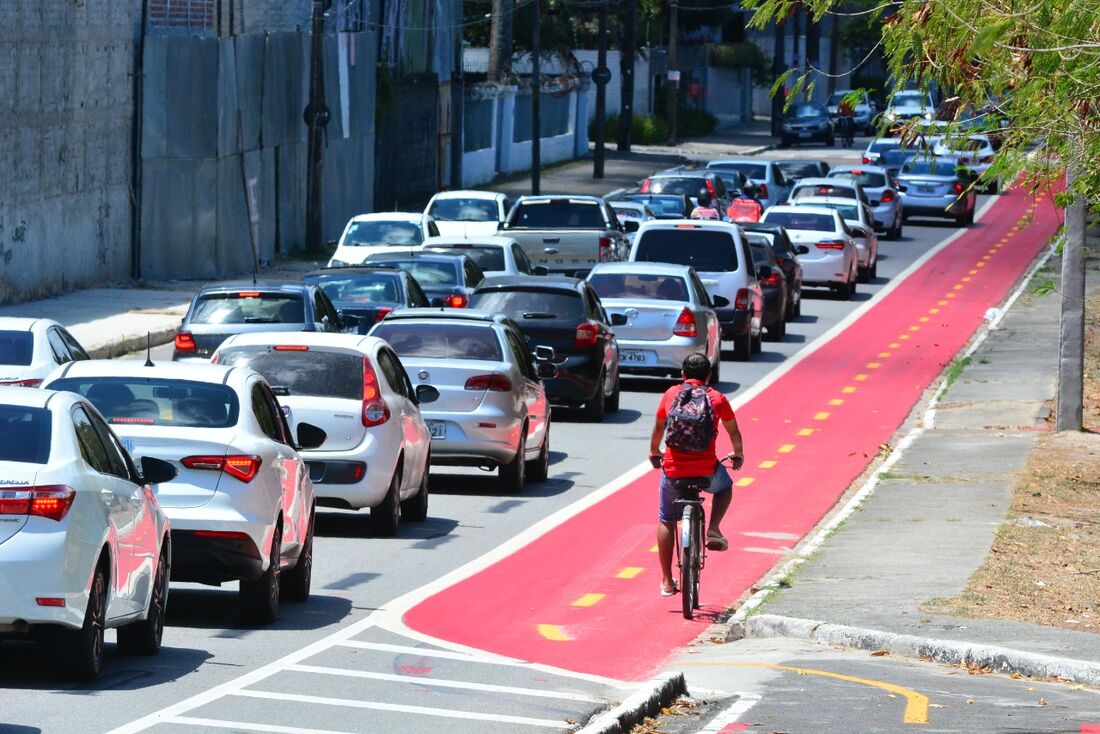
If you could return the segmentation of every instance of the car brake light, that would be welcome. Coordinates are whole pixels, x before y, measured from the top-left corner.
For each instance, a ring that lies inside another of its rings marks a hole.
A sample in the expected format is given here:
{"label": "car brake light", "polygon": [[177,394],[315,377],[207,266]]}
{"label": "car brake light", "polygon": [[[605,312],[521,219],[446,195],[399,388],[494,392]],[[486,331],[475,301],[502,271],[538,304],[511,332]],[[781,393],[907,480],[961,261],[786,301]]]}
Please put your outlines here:
{"label": "car brake light", "polygon": [[697,332],[695,316],[689,308],[685,307],[681,312],[674,326],[673,331],[674,335],[678,336],[693,337],[697,337]]}
{"label": "car brake light", "polygon": [[673,227],[679,229],[698,229],[702,228],[698,225],[692,224],[678,224]]}
{"label": "car brake light", "polygon": [[646,178],[643,182],[639,192],[644,193],[648,193],[651,185],[651,178]]}
{"label": "car brake light", "polygon": [[816,247],[820,249],[837,250],[843,250],[845,246],[844,242],[840,240],[825,240],[820,242],[816,243]]}
{"label": "car brake light", "polygon": [[865,156],[862,156],[861,161],[864,164],[868,164],[872,163],[872,161],[869,157]]}
{"label": "car brake light", "polygon": [[386,422],[389,417],[389,410],[381,395],[377,375],[373,365],[368,358],[363,358],[363,393],[362,422],[364,426],[369,427],[377,426]]}
{"label": "car brake light", "polygon": [[43,379],[23,379],[19,380],[0,382],[0,385],[6,386],[27,387],[37,387],[42,383]]}
{"label": "car brake light", "polygon": [[445,299],[446,306],[452,308],[465,308],[468,304],[468,298],[462,294],[452,294]]}
{"label": "car brake light", "polygon": [[852,169],[851,168],[850,173],[854,175],[862,175],[863,173],[864,172],[860,169]]}
{"label": "car brake light", "polygon": [[768,193],[768,189],[766,183],[761,182],[757,187],[757,198],[767,198],[769,194]]}
{"label": "car brake light", "polygon": [[274,351],[293,351],[302,352],[309,351],[309,347],[306,345],[277,345],[273,347]]}
{"label": "car brake light", "polygon": [[598,261],[602,263],[605,262],[610,262],[612,259],[611,240],[607,237],[600,237],[598,244]]}
{"label": "car brake light", "polygon": [[509,392],[513,389],[510,381],[506,376],[498,374],[484,374],[470,377],[465,383],[464,389],[474,391],[482,391],[487,390],[492,391]]}
{"label": "car brake light", "polygon": [[234,455],[219,456],[213,455],[201,455],[182,458],[180,462],[183,466],[190,469],[201,470],[221,471],[245,483],[251,482],[257,475],[262,462],[260,456]]}
{"label": "car brake light", "polygon": [[961,183],[957,181],[954,185],[954,191],[957,193],[962,193],[963,191],[963,187]]}
{"label": "car brake light", "polygon": [[777,270],[773,270],[771,274],[761,280],[762,283],[768,285],[780,285],[780,272]]}
{"label": "car brake light", "polygon": [[384,307],[376,309],[375,318],[376,322],[383,320],[394,309]]}
{"label": "car brake light", "polygon": [[970,161],[969,157],[964,156],[959,158],[959,162],[963,164],[966,164],[970,162]]}
{"label": "car brake light", "polygon": [[737,291],[734,303],[734,308],[740,310],[746,310],[749,306],[749,293],[748,289],[742,288]]}
{"label": "car brake light", "polygon": [[174,346],[175,350],[181,352],[192,352],[197,350],[197,346],[192,334],[187,331],[180,331],[175,335]]}
{"label": "car brake light", "polygon": [[75,497],[75,490],[65,485],[45,485],[41,486],[20,487],[0,490],[0,515],[28,515],[39,516],[56,521],[62,520],[68,512]]}
{"label": "car brake light", "polygon": [[238,292],[237,295],[241,298],[256,298],[260,296],[260,292]]}
{"label": "car brake light", "polygon": [[64,607],[66,603],[64,598],[54,597],[36,597],[36,603],[38,606],[49,607]]}
{"label": "car brake light", "polygon": [[598,325],[592,322],[587,322],[577,325],[575,336],[574,348],[582,348],[594,346],[596,344],[599,331]]}
{"label": "car brake light", "polygon": [[880,203],[888,203],[894,201],[895,197],[895,193],[891,190],[885,190],[882,195],[880,199]]}

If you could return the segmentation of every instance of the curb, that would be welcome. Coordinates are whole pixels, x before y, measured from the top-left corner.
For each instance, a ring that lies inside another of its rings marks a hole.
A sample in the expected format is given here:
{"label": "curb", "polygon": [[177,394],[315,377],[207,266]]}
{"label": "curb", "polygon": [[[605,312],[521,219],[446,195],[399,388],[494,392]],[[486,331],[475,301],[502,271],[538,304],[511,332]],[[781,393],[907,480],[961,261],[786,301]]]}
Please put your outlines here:
{"label": "curb", "polygon": [[745,150],[741,155],[752,156],[768,151],[773,150],[776,146],[776,144],[772,143]]}
{"label": "curb", "polygon": [[581,729],[579,734],[625,734],[644,721],[647,716],[657,715],[661,709],[687,693],[686,681],[682,672],[674,672],[665,674],[651,680],[648,685],[630,696],[618,706],[592,720]]}
{"label": "curb", "polygon": [[111,359],[144,349],[148,343],[151,346],[159,346],[172,341],[178,327],[170,327],[151,331],[147,334],[122,337],[105,345],[88,350],[89,357],[93,359]]}
{"label": "curb", "polygon": [[763,638],[784,637],[810,640],[818,643],[874,651],[884,650],[894,655],[952,665],[1043,679],[1053,678],[1083,685],[1100,686],[1100,663],[1016,650],[998,646],[901,634],[770,614],[751,616],[739,625],[742,637]]}

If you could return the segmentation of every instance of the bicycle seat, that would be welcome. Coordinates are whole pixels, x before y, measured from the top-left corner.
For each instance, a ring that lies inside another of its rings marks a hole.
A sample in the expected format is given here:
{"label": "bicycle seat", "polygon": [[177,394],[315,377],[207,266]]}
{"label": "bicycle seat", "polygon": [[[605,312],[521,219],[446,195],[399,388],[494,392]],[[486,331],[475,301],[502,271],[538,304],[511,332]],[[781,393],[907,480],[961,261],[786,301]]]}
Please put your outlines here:
{"label": "bicycle seat", "polygon": [[686,478],[679,478],[672,481],[673,488],[682,493],[696,495],[709,487],[711,482],[711,477],[688,477]]}

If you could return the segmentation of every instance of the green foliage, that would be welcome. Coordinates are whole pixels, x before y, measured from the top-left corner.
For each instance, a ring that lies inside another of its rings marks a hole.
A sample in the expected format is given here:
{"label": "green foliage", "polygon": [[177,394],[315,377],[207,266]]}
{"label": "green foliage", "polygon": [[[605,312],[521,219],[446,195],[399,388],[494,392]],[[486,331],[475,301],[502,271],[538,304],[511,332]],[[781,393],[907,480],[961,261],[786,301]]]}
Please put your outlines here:
{"label": "green foliage", "polygon": [[771,73],[771,60],[766,57],[762,49],[753,42],[725,44],[708,44],[706,48],[710,66],[721,68],[747,68],[751,70],[755,78],[763,78]]}
{"label": "green foliage", "polygon": [[[677,138],[699,137],[711,134],[717,126],[717,119],[709,113],[685,106],[684,102],[685,88],[680,86],[681,103],[678,108],[677,119]],[[655,90],[653,108],[662,121],[666,122],[667,106],[665,88]]]}
{"label": "green foliage", "polygon": [[[632,143],[647,145],[664,144],[668,138],[668,130],[664,120],[652,115],[646,116],[634,115],[632,119]],[[612,141],[617,139],[621,122],[619,114],[608,116],[605,129],[605,140]],[[588,130],[589,139],[594,139],[594,122],[590,122]]]}

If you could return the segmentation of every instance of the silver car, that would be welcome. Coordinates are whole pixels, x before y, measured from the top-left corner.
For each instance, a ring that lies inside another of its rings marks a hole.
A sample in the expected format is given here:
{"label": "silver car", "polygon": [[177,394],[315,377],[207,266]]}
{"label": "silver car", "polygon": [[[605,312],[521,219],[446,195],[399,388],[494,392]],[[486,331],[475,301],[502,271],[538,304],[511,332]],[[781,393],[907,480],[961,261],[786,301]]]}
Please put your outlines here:
{"label": "silver car", "polygon": [[678,377],[685,357],[694,352],[707,354],[712,366],[712,382],[718,381],[721,359],[720,349],[721,339],[718,318],[700,278],[690,266],[650,262],[598,264],[586,279],[599,295],[615,329],[620,348],[619,366],[623,373]]}
{"label": "silver car", "polygon": [[878,166],[838,166],[829,172],[828,178],[846,179],[858,182],[870,200],[869,205],[873,212],[873,218],[876,228],[884,231],[887,238],[893,240],[900,239],[902,235],[904,211],[900,196],[893,178],[886,168]]}
{"label": "silver car", "polygon": [[540,376],[541,365],[533,358],[517,326],[504,315],[469,309],[410,309],[393,313],[372,328],[370,335],[385,339],[397,353],[413,385],[432,384],[441,396],[420,411],[431,433],[431,464],[498,469],[502,490],[520,492],[526,480],[545,481],[549,467],[550,408]]}
{"label": "silver car", "polygon": [[958,226],[966,226],[974,222],[976,202],[976,195],[973,188],[973,173],[959,166],[955,158],[943,157],[929,158],[917,157],[907,161],[901,169],[898,178],[906,218],[914,216],[926,216],[953,219]]}

